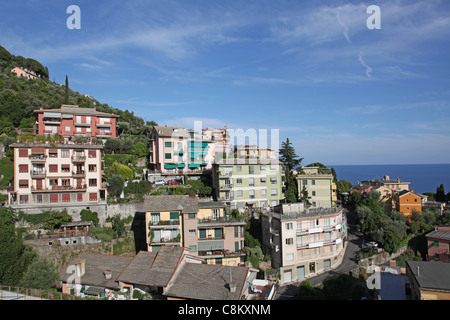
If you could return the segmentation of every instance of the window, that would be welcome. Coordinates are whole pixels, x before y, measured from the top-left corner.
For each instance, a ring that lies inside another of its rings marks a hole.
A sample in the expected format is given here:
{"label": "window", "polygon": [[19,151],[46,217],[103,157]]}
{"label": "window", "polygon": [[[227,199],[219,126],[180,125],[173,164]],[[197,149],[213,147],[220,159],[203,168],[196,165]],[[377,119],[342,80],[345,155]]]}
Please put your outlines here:
{"label": "window", "polygon": [[434,247],[439,247],[439,241],[434,241],[433,244]]}
{"label": "window", "polygon": [[66,164],[62,164],[64,165],[61,165],[61,172],[66,173],[70,172],[70,165]]}
{"label": "window", "polygon": [[89,193],[89,200],[92,201],[97,201],[97,193]]}
{"label": "window", "polygon": [[170,153],[165,153],[165,159],[172,159],[172,154]]}
{"label": "window", "polygon": [[237,190],[237,197],[242,197],[243,193],[243,191],[241,190]]}
{"label": "window", "polygon": [[54,164],[50,164],[52,165],[49,165],[49,172],[53,173],[57,173],[58,171],[58,165]]}
{"label": "window", "polygon": [[242,184],[242,178],[237,178],[236,180],[236,184]]}
{"label": "window", "polygon": [[260,177],[260,182],[262,183],[266,183],[266,177],[262,177],[261,179]]}
{"label": "window", "polygon": [[254,186],[254,178],[249,178],[249,186]]}
{"label": "window", "polygon": [[196,236],[196,230],[195,229],[191,229],[188,231],[188,235],[191,236]]}
{"label": "window", "polygon": [[206,229],[200,229],[199,232],[199,239],[205,239],[206,237]]}
{"label": "window", "polygon": [[239,237],[239,228],[240,227],[236,226],[234,228],[234,237]]}
{"label": "window", "polygon": [[20,203],[28,203],[28,195],[20,195],[19,199]]}
{"label": "window", "polygon": [[213,219],[219,219],[220,217],[220,209],[211,209],[211,215]]}
{"label": "window", "polygon": [[69,126],[65,126],[65,130],[66,132],[70,132],[71,131],[71,127]]}
{"label": "window", "polygon": [[302,180],[302,185],[305,186],[307,185],[307,180]]}
{"label": "window", "polygon": [[261,194],[262,196],[266,196],[267,194],[267,190],[265,189],[261,189]]}
{"label": "window", "polygon": [[271,194],[272,196],[277,195],[277,189],[271,189]]}
{"label": "window", "polygon": [[292,230],[293,228],[293,223],[286,223],[286,229],[288,230]]}
{"label": "window", "polygon": [[25,180],[19,180],[19,188],[28,188],[28,184],[29,184],[28,180],[24,179]]}
{"label": "window", "polygon": [[249,174],[254,174],[254,166],[249,166]]}
{"label": "window", "polygon": [[64,158],[69,158],[70,156],[70,151],[68,150],[61,150],[61,157]]}
{"label": "window", "polygon": [[312,196],[316,196],[316,191],[312,191]]}
{"label": "window", "polygon": [[277,178],[270,178],[271,185],[272,184],[277,184]]}
{"label": "window", "polygon": [[89,179],[89,186],[93,187],[91,186],[97,186],[97,179]]}
{"label": "window", "polygon": [[170,142],[165,142],[165,147],[172,147],[172,143]]}
{"label": "window", "polygon": [[96,158],[96,156],[97,152],[94,150],[89,150],[88,155],[89,158]]}
{"label": "window", "polygon": [[196,218],[196,214],[194,213],[188,213],[188,219],[195,219]]}
{"label": "window", "polygon": [[94,164],[90,164],[88,167],[89,172],[97,172],[96,167],[96,165]]}
{"label": "window", "polygon": [[59,201],[59,197],[58,194],[50,194],[50,202],[57,202]]}
{"label": "window", "polygon": [[19,165],[19,173],[27,173],[28,171],[28,165],[26,164],[24,165]]}
{"label": "window", "polygon": [[293,243],[293,238],[287,238],[286,241],[286,245],[292,245]]}
{"label": "window", "polygon": [[62,194],[62,202],[70,202],[70,194]]}
{"label": "window", "polygon": [[70,187],[70,179],[62,179],[61,181],[61,185],[64,186],[68,187],[69,185]]}
{"label": "window", "polygon": [[311,184],[314,185],[315,185],[315,180],[311,180]]}
{"label": "window", "polygon": [[28,149],[19,149],[19,157],[28,157]]}
{"label": "window", "polygon": [[197,246],[195,245],[190,245],[189,248],[190,252],[194,252],[197,251]]}
{"label": "window", "polygon": [[238,172],[242,172],[242,166],[236,166],[236,171]]}
{"label": "window", "polygon": [[253,190],[249,190],[249,197],[250,199],[254,199],[255,197],[255,191]]}
{"label": "window", "polygon": [[58,184],[58,179],[49,179],[49,185],[52,186],[57,186]]}

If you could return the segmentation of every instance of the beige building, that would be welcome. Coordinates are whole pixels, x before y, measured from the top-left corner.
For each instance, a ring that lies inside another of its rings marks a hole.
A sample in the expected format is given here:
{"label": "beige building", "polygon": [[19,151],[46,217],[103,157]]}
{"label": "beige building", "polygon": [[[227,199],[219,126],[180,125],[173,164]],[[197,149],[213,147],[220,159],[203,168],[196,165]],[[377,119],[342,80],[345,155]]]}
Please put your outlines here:
{"label": "beige building", "polygon": [[225,159],[213,165],[213,187],[217,197],[231,208],[241,210],[248,208],[261,208],[266,209],[278,205],[284,197],[283,191],[282,170],[281,163],[277,160],[266,161],[259,159]]}
{"label": "beige building", "polygon": [[328,270],[335,268],[341,264],[345,251],[344,240],[347,236],[347,230],[346,219],[342,208],[323,208],[305,209],[303,203],[293,203],[289,204],[280,204],[272,212],[262,214],[263,246],[263,252],[272,256],[272,268],[280,270],[280,283],[288,283],[294,281],[300,281]]}
{"label": "beige building", "polygon": [[106,191],[102,183],[102,164],[101,155],[102,145],[90,144],[56,144],[14,143],[9,146],[14,149],[14,191],[10,193],[9,204],[20,207],[24,206],[77,204],[84,205],[105,202],[106,198]]}
{"label": "beige building", "polygon": [[191,254],[205,258],[208,264],[239,265],[243,263],[244,253],[244,230],[245,222],[240,218],[236,218],[225,214],[225,206],[221,201],[200,200],[196,195],[163,195],[161,196],[147,196],[144,201],[144,209],[146,213],[147,239],[148,251],[157,251],[163,246],[180,246],[189,248]]}
{"label": "beige building", "polygon": [[329,172],[322,172],[323,169],[318,167],[303,167],[301,171],[296,177],[298,186],[298,191],[299,197],[301,196],[303,189],[307,188],[306,189],[310,198],[311,206],[316,207],[330,208],[334,206],[335,201],[332,201],[336,199],[336,188],[334,183],[333,185],[333,175]]}

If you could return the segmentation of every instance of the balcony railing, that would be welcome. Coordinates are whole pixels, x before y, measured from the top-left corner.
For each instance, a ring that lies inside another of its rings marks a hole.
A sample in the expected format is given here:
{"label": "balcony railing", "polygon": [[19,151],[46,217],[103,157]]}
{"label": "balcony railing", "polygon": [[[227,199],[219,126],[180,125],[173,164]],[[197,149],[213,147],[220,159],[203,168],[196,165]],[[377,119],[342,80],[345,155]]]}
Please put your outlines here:
{"label": "balcony railing", "polygon": [[72,161],[76,162],[79,161],[77,162],[82,162],[86,160],[86,156],[84,155],[76,155],[72,156]]}
{"label": "balcony railing", "polygon": [[178,225],[180,224],[179,219],[173,219],[171,220],[156,220],[150,221],[150,225],[152,226],[163,225]]}

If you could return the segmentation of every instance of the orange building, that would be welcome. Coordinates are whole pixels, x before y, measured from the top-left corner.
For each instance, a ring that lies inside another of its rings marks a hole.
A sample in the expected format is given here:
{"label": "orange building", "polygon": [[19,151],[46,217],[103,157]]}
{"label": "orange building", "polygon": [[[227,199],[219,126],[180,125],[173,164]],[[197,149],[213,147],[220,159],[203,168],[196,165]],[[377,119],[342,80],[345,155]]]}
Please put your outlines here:
{"label": "orange building", "polygon": [[396,211],[408,216],[414,212],[422,212],[422,202],[423,196],[417,193],[414,193],[414,191],[403,190],[394,194],[394,200]]}

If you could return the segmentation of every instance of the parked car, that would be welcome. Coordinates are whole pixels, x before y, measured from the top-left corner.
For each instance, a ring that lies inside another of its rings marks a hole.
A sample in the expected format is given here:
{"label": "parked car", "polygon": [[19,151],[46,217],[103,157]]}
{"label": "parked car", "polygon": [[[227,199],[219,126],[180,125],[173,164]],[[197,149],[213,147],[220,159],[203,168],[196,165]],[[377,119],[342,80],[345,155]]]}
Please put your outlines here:
{"label": "parked car", "polygon": [[374,248],[378,246],[378,243],[377,243],[373,241],[369,242],[366,244],[366,245],[370,247],[373,247]]}
{"label": "parked car", "polygon": [[157,185],[165,185],[165,182],[162,180],[157,180],[159,181],[155,181],[154,184]]}
{"label": "parked car", "polygon": [[170,185],[179,185],[180,183],[178,181],[174,180],[169,180],[168,183]]}

